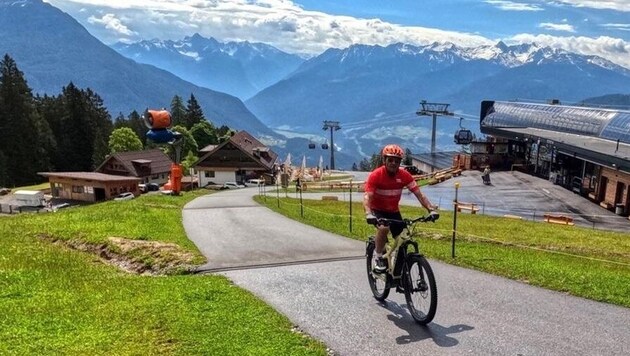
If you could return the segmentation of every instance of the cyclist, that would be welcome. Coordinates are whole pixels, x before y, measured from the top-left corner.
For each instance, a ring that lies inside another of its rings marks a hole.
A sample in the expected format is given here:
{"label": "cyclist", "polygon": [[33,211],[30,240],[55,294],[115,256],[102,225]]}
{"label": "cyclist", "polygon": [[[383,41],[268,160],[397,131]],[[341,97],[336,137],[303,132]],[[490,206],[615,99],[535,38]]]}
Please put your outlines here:
{"label": "cyclist", "polygon": [[[363,205],[365,210],[367,223],[377,226],[375,241],[375,263],[374,272],[379,273],[385,272],[387,268],[386,262],[382,257],[389,230],[395,238],[403,231],[402,217],[399,209],[399,205],[403,188],[407,189],[414,194],[422,206],[426,208],[432,217],[436,215],[435,208],[421,191],[412,175],[400,167],[404,152],[400,146],[391,143],[383,148],[381,155],[383,165],[373,170],[369,175],[365,184]],[[387,226],[378,223],[379,218],[398,220],[402,223],[392,223]]]}

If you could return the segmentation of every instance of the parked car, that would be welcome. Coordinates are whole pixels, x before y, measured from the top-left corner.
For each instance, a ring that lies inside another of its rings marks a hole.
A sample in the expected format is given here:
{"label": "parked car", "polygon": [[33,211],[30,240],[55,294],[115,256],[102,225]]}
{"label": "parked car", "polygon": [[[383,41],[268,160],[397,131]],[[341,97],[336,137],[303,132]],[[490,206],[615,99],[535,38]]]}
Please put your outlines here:
{"label": "parked car", "polygon": [[159,185],[156,183],[146,183],[147,191],[159,191]]}
{"label": "parked car", "polygon": [[10,193],[11,191],[11,189],[7,188],[0,188],[0,196],[6,195]]}
{"label": "parked car", "polygon": [[148,190],[147,186],[145,185],[147,184],[138,184],[138,188],[141,193],[146,193]]}
{"label": "parked car", "polygon": [[115,197],[114,200],[117,201],[130,200],[135,198],[134,194],[130,192],[124,192],[126,193],[122,193]]}
{"label": "parked car", "polygon": [[258,186],[265,185],[265,180],[263,179],[250,179],[246,181],[245,185],[249,187],[252,186]]}
{"label": "parked car", "polygon": [[52,211],[55,212],[61,209],[70,207],[72,205],[68,203],[59,203],[61,204],[53,205],[51,208]]}
{"label": "parked car", "polygon": [[224,188],[222,189],[236,189],[245,188],[245,185],[239,184],[235,182],[225,182],[222,187]]}

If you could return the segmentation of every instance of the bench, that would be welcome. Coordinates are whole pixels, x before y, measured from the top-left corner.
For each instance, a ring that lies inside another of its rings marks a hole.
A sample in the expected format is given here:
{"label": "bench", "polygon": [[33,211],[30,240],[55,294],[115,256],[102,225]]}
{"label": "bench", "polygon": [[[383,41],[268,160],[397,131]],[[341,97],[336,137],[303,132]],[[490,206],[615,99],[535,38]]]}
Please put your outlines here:
{"label": "bench", "polygon": [[338,201],[338,197],[336,196],[322,196],[322,200],[337,201]]}
{"label": "bench", "polygon": [[476,214],[477,211],[479,211],[479,207],[474,203],[463,203],[459,202],[458,204],[457,202],[457,212],[462,212],[462,210],[467,210],[471,212],[471,214]]}
{"label": "bench", "polygon": [[524,219],[522,217],[517,215],[506,214],[502,216],[505,218],[507,218],[520,220]]}
{"label": "bench", "polygon": [[610,210],[613,208],[613,205],[607,202],[603,201],[602,201],[599,205],[604,208]]}
{"label": "bench", "polygon": [[544,221],[548,223],[558,224],[565,225],[573,226],[574,225],[573,218],[568,216],[562,215],[544,214]]}

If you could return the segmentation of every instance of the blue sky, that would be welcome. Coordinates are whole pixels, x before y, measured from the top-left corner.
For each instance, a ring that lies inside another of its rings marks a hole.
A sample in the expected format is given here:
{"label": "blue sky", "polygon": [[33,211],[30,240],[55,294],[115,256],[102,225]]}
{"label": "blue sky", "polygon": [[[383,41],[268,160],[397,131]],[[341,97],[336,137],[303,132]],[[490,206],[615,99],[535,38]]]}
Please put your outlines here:
{"label": "blue sky", "polygon": [[509,44],[532,42],[584,54],[598,55],[630,69],[630,0],[540,0],[536,1],[472,0],[294,0],[44,0],[70,14],[105,44],[111,44],[118,41],[131,42],[153,38],[177,40],[196,33],[223,41],[246,41],[267,43],[287,52],[316,55],[331,47],[344,48],[356,43],[386,45],[398,42],[420,45],[436,42],[452,42],[462,46],[493,44],[501,40]]}

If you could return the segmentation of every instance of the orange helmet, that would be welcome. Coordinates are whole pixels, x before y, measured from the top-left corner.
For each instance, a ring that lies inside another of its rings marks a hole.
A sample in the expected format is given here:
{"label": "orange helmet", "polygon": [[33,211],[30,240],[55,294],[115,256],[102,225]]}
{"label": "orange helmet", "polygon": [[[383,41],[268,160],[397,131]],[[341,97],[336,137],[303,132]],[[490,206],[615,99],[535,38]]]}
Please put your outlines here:
{"label": "orange helmet", "polygon": [[396,157],[402,159],[404,155],[404,153],[403,149],[399,146],[394,144],[390,144],[385,146],[382,151],[382,156],[385,157],[391,156],[392,157]]}

